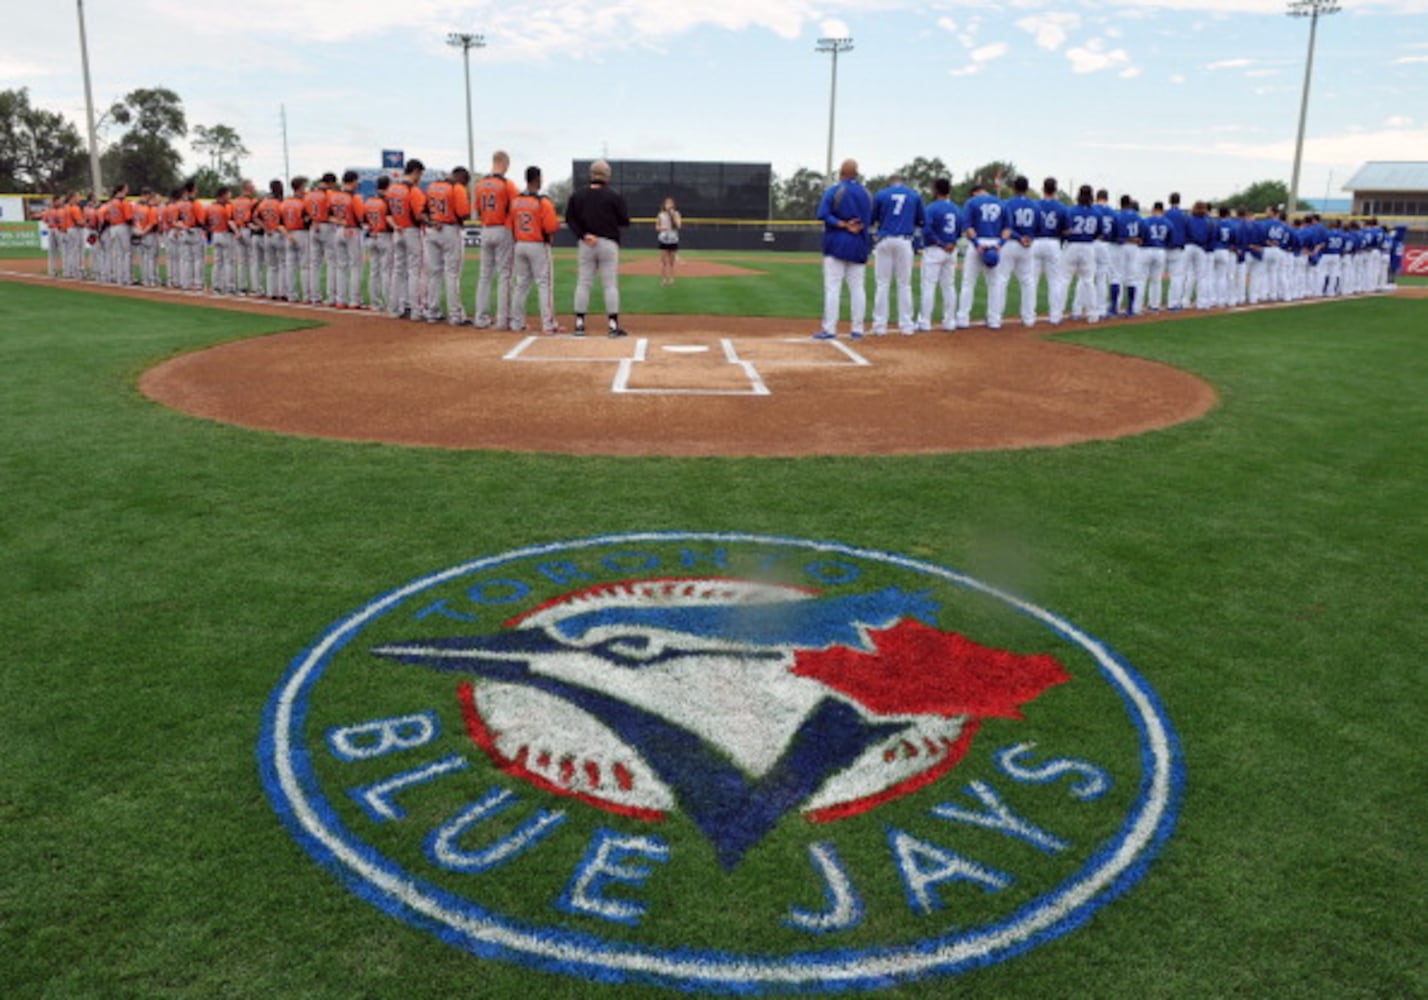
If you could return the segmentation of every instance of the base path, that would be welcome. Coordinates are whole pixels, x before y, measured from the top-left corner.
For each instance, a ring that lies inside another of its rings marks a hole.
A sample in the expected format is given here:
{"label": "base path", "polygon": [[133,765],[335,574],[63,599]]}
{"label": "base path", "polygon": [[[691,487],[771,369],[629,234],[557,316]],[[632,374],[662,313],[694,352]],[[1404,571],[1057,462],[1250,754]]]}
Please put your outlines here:
{"label": "base path", "polygon": [[1050,329],[938,332],[829,343],[809,340],[815,321],[758,318],[630,315],[628,339],[608,340],[595,329],[588,338],[540,337],[397,321],[378,316],[62,282],[60,287],[325,320],[329,325],[216,346],[168,360],[142,375],[139,388],[151,399],[196,416],[255,429],[313,437],[446,448],[637,456],[767,456],[909,454],[1064,445],[1136,434],[1199,418],[1215,405],[1217,395],[1204,381],[1169,366],[1046,339]]}

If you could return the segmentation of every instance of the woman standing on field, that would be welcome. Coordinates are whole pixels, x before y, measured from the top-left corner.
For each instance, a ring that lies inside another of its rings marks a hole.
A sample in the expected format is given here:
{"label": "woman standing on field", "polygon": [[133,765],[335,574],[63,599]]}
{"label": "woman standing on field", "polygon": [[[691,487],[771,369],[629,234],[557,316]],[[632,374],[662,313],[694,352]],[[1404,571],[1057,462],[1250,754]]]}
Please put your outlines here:
{"label": "woman standing on field", "polygon": [[657,241],[659,245],[661,265],[661,285],[673,286],[679,242],[679,232],[682,226],[682,218],[672,197],[666,197],[656,219]]}

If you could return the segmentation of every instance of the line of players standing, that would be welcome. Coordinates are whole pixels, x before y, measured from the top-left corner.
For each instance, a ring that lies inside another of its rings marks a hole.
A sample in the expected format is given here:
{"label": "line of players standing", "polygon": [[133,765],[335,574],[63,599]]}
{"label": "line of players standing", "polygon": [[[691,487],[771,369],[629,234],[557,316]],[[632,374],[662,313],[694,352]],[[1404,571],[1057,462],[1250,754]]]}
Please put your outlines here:
{"label": "line of players standing", "polygon": [[[986,326],[997,330],[1003,321],[1009,284],[1014,277],[1020,288],[1020,318],[1026,327],[1035,325],[1038,287],[1045,282],[1050,324],[1060,324],[1065,316],[1094,323],[1106,318],[1191,308],[1208,309],[1387,290],[1402,254],[1407,227],[1381,227],[1376,220],[1341,222],[1310,214],[1291,222],[1272,206],[1261,217],[1198,201],[1187,212],[1177,193],[1145,214],[1129,195],[1112,208],[1107,191],[1082,186],[1070,205],[1057,198],[1057,180],[1047,177],[1039,200],[1031,197],[1026,177],[1015,177],[1011,199],[999,199],[978,183],[963,207],[951,202],[949,180],[938,179],[928,205],[897,176],[871,200],[857,193],[856,162],[848,161],[841,181],[826,192],[818,216],[825,224],[825,316],[819,339],[834,335],[840,284],[849,285],[855,336],[863,332],[862,276],[843,273],[860,255],[851,234],[869,234],[875,281],[872,334],[888,332],[891,287],[897,285],[898,327],[905,334],[932,329],[939,293],[942,301],[941,329],[968,328],[978,281],[986,287]],[[917,242],[923,249],[920,309],[914,314],[912,306],[912,260]],[[962,258],[960,290],[957,284],[959,254]]]}
{"label": "line of players standing", "polygon": [[[460,167],[423,188],[424,164],[410,159],[401,178],[378,177],[376,195],[364,198],[358,191],[357,173],[326,174],[314,183],[297,176],[286,191],[281,181],[273,180],[265,197],[244,181],[238,194],[223,186],[211,201],[199,201],[192,181],[166,199],[147,189],[132,201],[128,185],[119,184],[108,201],[83,200],[79,194],[53,198],[42,219],[50,231],[49,274],[124,286],[160,287],[363,310],[386,311],[394,317],[455,325],[525,329],[524,310],[534,284],[544,332],[557,332],[553,301],[551,243],[560,221],[550,200],[540,193],[540,169],[529,168],[524,192],[504,176],[510,159],[500,151],[493,158],[493,171],[472,186],[469,172]],[[472,320],[466,318],[460,286],[466,219],[475,214],[482,226],[481,273]]]}

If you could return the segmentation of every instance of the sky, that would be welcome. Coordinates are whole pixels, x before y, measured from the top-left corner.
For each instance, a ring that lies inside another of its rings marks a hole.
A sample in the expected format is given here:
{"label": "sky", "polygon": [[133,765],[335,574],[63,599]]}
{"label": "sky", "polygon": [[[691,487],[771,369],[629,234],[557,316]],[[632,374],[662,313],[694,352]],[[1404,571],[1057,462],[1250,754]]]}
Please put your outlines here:
{"label": "sky", "polygon": [[[592,158],[768,161],[779,175],[826,165],[833,59],[814,50],[821,37],[852,37],[853,49],[837,58],[835,161],[854,156],[867,176],[885,174],[918,156],[942,158],[955,180],[991,160],[1011,160],[1034,181],[1054,174],[1066,189],[1085,182],[1148,201],[1178,189],[1189,199],[1222,197],[1262,179],[1290,179],[1310,21],[1286,16],[1286,0],[1126,0],[958,2],[879,0],[530,0],[521,3],[426,0],[253,0],[222,6],[160,0],[91,0],[84,4],[95,103],[100,109],[135,88],[165,86],[180,94],[190,124],[235,128],[250,151],[242,170],[260,183],[284,175],[283,112],[292,174],[379,166],[381,149],[398,149],[440,168],[468,162],[463,53],[445,42],[449,32],[478,32],[487,44],[470,53],[476,174],[489,170],[492,150],[508,149],[517,179],[529,163],[542,165],[548,183],[570,176],[571,160]],[[1342,184],[1368,160],[1428,160],[1428,0],[1342,0],[1342,11],[1319,19],[1300,196],[1343,198]],[[77,4],[3,2],[0,89],[28,87],[32,103],[70,117],[85,132]],[[190,169],[204,161],[182,144]]]}

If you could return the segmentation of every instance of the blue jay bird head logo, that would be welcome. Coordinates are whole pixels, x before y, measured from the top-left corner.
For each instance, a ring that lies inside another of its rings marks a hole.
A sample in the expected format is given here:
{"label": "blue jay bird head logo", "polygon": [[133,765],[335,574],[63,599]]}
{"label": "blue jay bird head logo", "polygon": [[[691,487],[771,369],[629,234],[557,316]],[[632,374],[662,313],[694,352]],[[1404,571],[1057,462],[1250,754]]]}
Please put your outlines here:
{"label": "blue jay bird head logo", "polygon": [[[270,701],[258,750],[263,779],[275,807],[304,848],[372,904],[473,952],[558,972],[741,992],[879,985],[996,962],[1070,930],[1137,879],[1173,824],[1180,772],[1174,733],[1145,681],[1104,645],[1052,614],[940,565],[834,543],[761,536],[686,533],[604,537],[518,550],[446,569],[384,594],[341,620],[296,659]],[[697,944],[686,936],[682,907],[726,915]],[[759,950],[748,951],[748,927],[761,927]]]}

